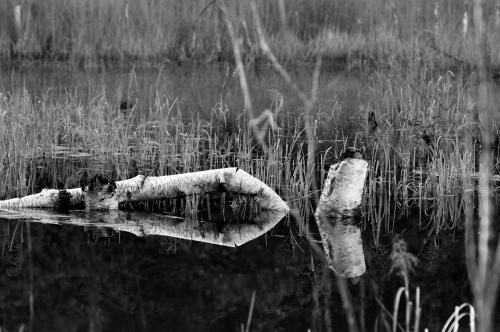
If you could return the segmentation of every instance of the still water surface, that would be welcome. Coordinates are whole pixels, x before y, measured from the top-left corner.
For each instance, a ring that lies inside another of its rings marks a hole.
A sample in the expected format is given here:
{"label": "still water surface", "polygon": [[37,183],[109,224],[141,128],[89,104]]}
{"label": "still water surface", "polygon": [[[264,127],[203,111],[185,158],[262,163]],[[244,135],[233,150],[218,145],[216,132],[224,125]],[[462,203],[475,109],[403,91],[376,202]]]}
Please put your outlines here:
{"label": "still water surface", "polygon": [[[94,97],[97,92],[104,91],[109,99],[119,102],[126,100],[138,105],[138,108],[144,110],[151,106],[156,94],[165,95],[176,98],[183,112],[193,115],[201,115],[202,119],[209,119],[210,110],[223,99],[230,110],[240,112],[243,108],[241,92],[239,86],[239,79],[234,66],[222,64],[218,66],[171,66],[152,69],[113,69],[85,71],[55,67],[23,67],[16,69],[0,69],[0,89],[4,91],[17,92],[24,88],[35,98],[49,97],[62,98],[66,95],[77,96],[85,101],[89,96]],[[364,97],[365,82],[361,79],[359,74],[339,73],[321,75],[318,94],[319,108],[332,108],[337,103],[341,103],[347,114],[358,108]],[[295,94],[288,89],[270,67],[262,66],[248,72],[249,86],[256,113],[272,106],[272,102],[283,95],[284,109],[298,110],[300,104]],[[297,68],[290,71],[305,91],[309,91],[312,73],[309,68]]]}

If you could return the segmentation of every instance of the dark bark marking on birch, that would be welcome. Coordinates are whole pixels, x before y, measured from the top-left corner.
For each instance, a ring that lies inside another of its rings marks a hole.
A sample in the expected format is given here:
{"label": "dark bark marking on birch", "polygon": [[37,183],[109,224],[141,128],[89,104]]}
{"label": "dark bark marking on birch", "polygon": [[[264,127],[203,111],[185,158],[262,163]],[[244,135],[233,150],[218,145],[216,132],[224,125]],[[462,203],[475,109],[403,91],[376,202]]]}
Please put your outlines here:
{"label": "dark bark marking on birch", "polygon": [[140,186],[141,190],[142,188],[143,187],[147,177],[147,175],[143,175],[142,180]]}
{"label": "dark bark marking on birch", "polygon": [[329,191],[327,195],[328,197],[331,196],[332,193],[334,189],[335,185],[334,186],[336,178],[337,177],[332,177],[332,179],[330,183]]}
{"label": "dark bark marking on birch", "polygon": [[64,210],[68,210],[71,206],[71,199],[72,195],[67,191],[66,190],[62,190],[58,192],[58,197],[56,205],[58,209]]}

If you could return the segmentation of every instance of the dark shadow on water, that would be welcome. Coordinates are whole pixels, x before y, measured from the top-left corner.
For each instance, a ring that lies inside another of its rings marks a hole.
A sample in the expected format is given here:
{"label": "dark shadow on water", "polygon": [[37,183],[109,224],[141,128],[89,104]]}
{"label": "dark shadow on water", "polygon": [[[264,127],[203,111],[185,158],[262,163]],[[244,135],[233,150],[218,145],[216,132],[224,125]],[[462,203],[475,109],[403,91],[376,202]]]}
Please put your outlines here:
{"label": "dark shadow on water", "polygon": [[[258,294],[254,325],[281,330],[306,329],[309,313],[293,303],[306,303],[311,286],[307,277],[300,272],[308,267],[302,256],[290,256],[290,249],[282,239],[270,234],[237,248],[229,248],[156,236],[139,238],[125,232],[111,233],[100,230],[102,236],[97,236],[95,226],[75,227],[47,225],[31,223],[33,254],[33,266],[29,265],[21,255],[23,245],[13,233],[14,244],[2,257],[1,264],[4,272],[0,277],[2,326],[10,329],[27,322],[25,282],[24,276],[31,267],[35,274],[36,330],[45,331],[53,330],[86,329],[91,325],[101,327],[97,330],[108,330],[229,331],[239,330],[239,325],[245,322],[253,289]],[[22,233],[26,225],[15,222],[1,222],[2,235],[18,227],[17,234]]]}
{"label": "dark shadow on water", "polygon": [[[238,331],[246,323],[252,292],[257,292],[251,331],[305,331],[309,328],[326,332],[328,323],[339,331],[347,330],[345,316],[332,272],[325,267],[322,258],[313,253],[306,239],[297,236],[290,238],[290,225],[283,222],[264,235],[239,247],[233,248],[163,236],[167,227],[185,222],[170,216],[141,212],[122,211],[89,215],[83,211],[66,213],[35,210],[30,219],[31,239],[26,236],[26,224],[13,215],[8,219],[5,214],[0,224],[0,239],[2,246],[0,285],[0,326],[13,330],[29,321],[27,285],[30,270],[34,273],[35,331],[88,330],[91,325],[95,331],[144,331],[157,330],[180,331]],[[410,216],[396,231],[407,241],[409,250],[421,260],[410,279],[411,287],[420,286],[422,295],[422,326],[439,331],[455,306],[470,300],[463,254],[463,239],[461,234],[444,234],[428,242],[424,249],[415,247],[413,243],[421,243],[427,232],[409,229],[414,221]],[[378,248],[367,237],[365,244],[368,272],[358,283],[349,285],[356,310],[364,312],[365,324],[371,331],[382,311],[377,299],[391,311],[396,291],[402,284],[401,278],[389,273],[391,263],[389,255],[395,235],[386,235]],[[32,263],[27,256],[27,240],[32,243]],[[34,218],[46,221],[53,220],[52,224],[33,223]]]}

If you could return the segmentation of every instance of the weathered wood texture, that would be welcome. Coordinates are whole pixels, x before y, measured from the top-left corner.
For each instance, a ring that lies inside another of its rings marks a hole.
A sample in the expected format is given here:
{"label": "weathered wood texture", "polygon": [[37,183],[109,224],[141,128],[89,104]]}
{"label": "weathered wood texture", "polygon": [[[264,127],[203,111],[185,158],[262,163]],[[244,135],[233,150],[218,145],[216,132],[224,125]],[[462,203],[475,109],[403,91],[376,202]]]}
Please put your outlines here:
{"label": "weathered wood texture", "polygon": [[[4,207],[5,208],[13,207],[24,208],[54,208],[59,206],[59,203],[61,190],[53,189],[44,189],[39,193],[19,198],[16,198],[0,201],[0,208]],[[67,189],[66,191],[70,196],[70,205],[73,206],[84,204],[85,200],[85,193],[81,188]]]}
{"label": "weathered wood texture", "polygon": [[51,189],[44,190],[40,193],[24,197],[0,201],[0,207],[43,208],[60,206],[61,195],[66,196],[66,201],[69,202],[69,207],[85,203],[90,210],[111,210],[118,209],[119,204],[125,202],[144,201],[198,194],[202,194],[218,192],[232,192],[252,196],[262,209],[274,209],[288,211],[288,206],[270,187],[241,169],[233,168],[224,168],[183,174],[155,177],[147,177],[143,175],[139,175],[131,179],[116,182],[113,188],[104,186],[103,190],[97,191],[84,191],[79,188],[62,191]]}
{"label": "weathered wood texture", "polygon": [[322,193],[315,214],[325,252],[330,268],[340,276],[346,278],[353,278],[361,276],[366,270],[360,229],[356,224],[355,216],[361,202],[367,172],[368,164],[364,159],[348,158],[339,163],[331,166],[323,187]]}

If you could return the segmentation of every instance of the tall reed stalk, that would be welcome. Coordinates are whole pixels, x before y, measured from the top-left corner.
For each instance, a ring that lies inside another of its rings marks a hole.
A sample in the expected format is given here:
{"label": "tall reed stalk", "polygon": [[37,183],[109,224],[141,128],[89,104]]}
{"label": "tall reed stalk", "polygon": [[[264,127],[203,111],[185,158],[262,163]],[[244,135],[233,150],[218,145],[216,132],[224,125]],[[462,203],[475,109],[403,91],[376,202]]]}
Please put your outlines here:
{"label": "tall reed stalk", "polygon": [[490,66],[490,59],[487,51],[486,30],[486,19],[484,13],[486,3],[482,0],[474,0],[474,19],[476,23],[477,57],[477,63],[479,71],[478,100],[477,112],[481,118],[482,147],[480,160],[479,181],[479,225],[475,226],[471,206],[469,206],[466,221],[467,264],[474,297],[474,304],[477,315],[477,330],[481,332],[489,332],[494,330],[493,321],[500,279],[500,235],[496,233],[493,227],[493,214],[491,200],[491,187],[490,183],[492,163],[491,149],[493,141],[495,115],[498,111],[497,107],[493,100],[492,87],[488,77],[488,70]]}

